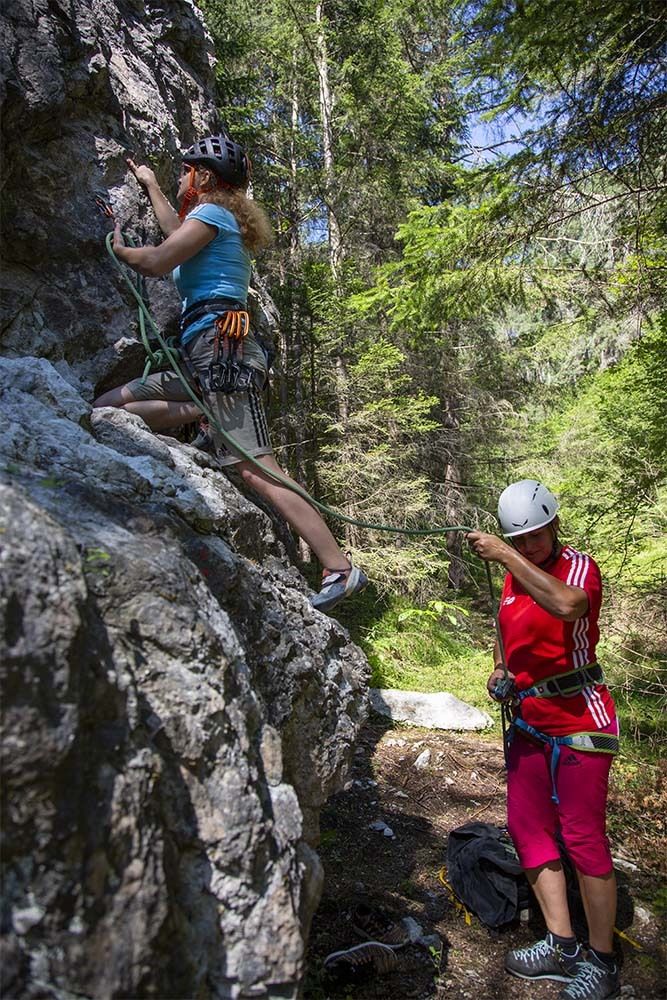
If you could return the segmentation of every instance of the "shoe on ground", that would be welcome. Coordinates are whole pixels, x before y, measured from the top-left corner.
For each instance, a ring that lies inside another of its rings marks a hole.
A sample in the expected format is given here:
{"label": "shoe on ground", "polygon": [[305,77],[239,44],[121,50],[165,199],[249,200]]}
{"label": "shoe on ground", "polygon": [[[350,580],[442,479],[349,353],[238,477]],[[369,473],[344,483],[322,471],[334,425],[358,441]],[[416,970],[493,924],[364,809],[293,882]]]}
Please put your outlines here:
{"label": "shoe on ground", "polygon": [[374,907],[362,902],[356,905],[351,914],[351,925],[354,931],[364,940],[370,939],[388,945],[394,949],[403,947],[410,943],[411,939],[409,930],[403,920],[399,919],[378,907]]}
{"label": "shoe on ground", "polygon": [[384,974],[394,971],[398,965],[398,960],[392,948],[384,943],[373,941],[368,941],[330,954],[324,960],[324,970],[326,974],[342,983],[346,982],[350,983],[362,980],[374,974]]}
{"label": "shoe on ground", "polygon": [[586,960],[580,960],[577,964],[577,973],[574,979],[559,993],[559,1000],[610,1000],[621,996],[619,971],[616,962],[611,968],[598,959],[593,953],[589,952]]}
{"label": "shoe on ground", "polygon": [[562,950],[554,940],[552,934],[548,932],[546,938],[527,947],[510,951],[506,957],[505,964],[505,970],[515,976],[526,979],[549,979],[561,982],[571,982],[578,972],[578,967],[582,961],[583,956],[579,945],[575,954],[571,956],[565,956]]}
{"label": "shoe on ground", "polygon": [[310,602],[313,607],[324,613],[328,613],[344,599],[362,591],[368,584],[368,577],[357,567],[351,566],[350,570],[340,571],[331,571],[325,570],[325,574],[320,591],[311,598]]}

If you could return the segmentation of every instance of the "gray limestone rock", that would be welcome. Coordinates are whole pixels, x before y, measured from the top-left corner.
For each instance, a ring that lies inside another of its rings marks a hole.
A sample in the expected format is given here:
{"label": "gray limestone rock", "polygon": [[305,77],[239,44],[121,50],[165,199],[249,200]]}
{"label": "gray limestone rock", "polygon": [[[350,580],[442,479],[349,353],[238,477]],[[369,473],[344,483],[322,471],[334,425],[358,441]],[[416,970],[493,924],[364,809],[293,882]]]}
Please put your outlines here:
{"label": "gray limestone rock", "polygon": [[338,624],[311,609],[301,576],[288,565],[269,519],[235,490],[220,471],[199,467],[190,447],[152,435],[140,419],[110,410],[91,412],[47,361],[0,358],[0,399],[7,419],[0,430],[0,597],[4,626],[0,644],[5,810],[5,909],[9,916],[4,970],[6,995],[110,997],[120,995],[230,997],[295,995],[302,970],[307,929],[318,898],[322,875],[316,854],[319,808],[331,792],[341,787],[366,706],[367,665]]}
{"label": "gray limestone rock", "polygon": [[[214,125],[212,47],[199,13],[189,0],[15,0],[0,12],[0,80],[4,235],[0,339],[0,674],[3,819],[0,992],[6,997],[107,1000],[113,997],[199,998],[297,997],[309,926],[321,889],[322,871],[316,852],[320,805],[343,784],[367,703],[368,666],[341,626],[311,609],[306,582],[289,562],[278,523],[239,492],[211,459],[171,438],[153,435],[138,417],[112,410],[90,410],[93,395],[142,371],[134,301],[111,266],[103,241],[109,226],[95,208],[96,194],[112,204],[125,229],[142,241],[160,238],[146,200],[125,164],[127,152],[152,165],[166,191],[174,184],[177,149]],[[174,333],[178,302],[169,281],[147,281],[146,294],[161,329]],[[264,333],[275,331],[277,318],[258,280],[252,308]]]}

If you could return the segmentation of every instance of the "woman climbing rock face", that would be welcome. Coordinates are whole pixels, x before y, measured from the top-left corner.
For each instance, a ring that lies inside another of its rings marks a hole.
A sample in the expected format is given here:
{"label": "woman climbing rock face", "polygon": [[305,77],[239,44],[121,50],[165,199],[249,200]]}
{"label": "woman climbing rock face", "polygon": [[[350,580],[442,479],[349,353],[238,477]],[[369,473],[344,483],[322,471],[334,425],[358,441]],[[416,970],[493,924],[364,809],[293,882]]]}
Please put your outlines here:
{"label": "woman climbing rock face", "polygon": [[[327,613],[345,598],[364,589],[368,578],[345,556],[318,512],[303,498],[272,477],[270,471],[285,476],[273,456],[261,391],[268,377],[268,353],[251,328],[247,308],[252,253],[267,245],[272,239],[270,223],[260,206],[245,195],[251,169],[246,153],[227,133],[200,139],[184,152],[177,192],[178,214],[163,193],[152,170],[128,160],[130,170],[146,191],[165,238],[161,245],[136,248],[125,246],[119,224],[115,227],[113,249],[120,261],[146,277],[161,277],[171,272],[182,300],[180,352],[191,388],[204,401],[219,426],[262,466],[257,467],[225,441],[215,425],[211,426],[218,459],[225,466],[234,465],[245,482],[272,504],[312,549],[324,567],[321,591],[310,599],[314,607]],[[99,396],[92,405],[118,407],[141,416],[151,429],[161,431],[197,420],[202,414],[171,367],[128,383]]]}
{"label": "woman climbing rock face", "polygon": [[[614,704],[595,659],[601,596],[600,571],[591,557],[559,542],[556,498],[536,480],[523,480],[508,486],[499,499],[498,516],[506,540],[474,530],[466,536],[471,548],[484,560],[499,562],[507,571],[501,597],[498,621],[506,663],[503,667],[500,643],[495,643],[495,668],[487,683],[492,698],[508,670],[513,686],[507,777],[508,827],[529,882],[540,905],[547,928],[546,938],[530,946],[509,952],[504,966],[509,973],[525,979],[553,979],[567,984],[560,993],[561,1000],[606,1000],[620,995],[619,976],[612,943],[616,909],[616,882],[605,829],[608,777],[613,755],[618,749],[618,726]],[[557,834],[562,840],[577,875],[589,931],[589,946],[586,952],[573,933]]]}

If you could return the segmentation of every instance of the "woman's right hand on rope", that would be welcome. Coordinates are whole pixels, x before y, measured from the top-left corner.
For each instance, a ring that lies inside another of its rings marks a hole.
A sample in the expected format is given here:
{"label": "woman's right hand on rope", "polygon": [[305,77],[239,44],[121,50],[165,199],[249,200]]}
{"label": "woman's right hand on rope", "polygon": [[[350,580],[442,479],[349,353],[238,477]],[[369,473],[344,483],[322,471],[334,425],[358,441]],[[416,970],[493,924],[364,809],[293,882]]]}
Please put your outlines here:
{"label": "woman's right hand on rope", "polygon": [[120,222],[115,222],[114,229],[113,243],[112,245],[114,253],[119,260],[125,261],[125,255],[126,245],[122,234]]}
{"label": "woman's right hand on rope", "polygon": [[[497,667],[490,676],[487,682],[487,689],[489,696],[496,701],[500,700],[505,701],[511,698],[513,694],[510,690],[504,698],[498,699],[496,691],[497,685],[501,684],[505,679],[506,675],[502,667]],[[513,685],[515,679],[515,675],[508,671],[507,676]]]}
{"label": "woman's right hand on rope", "polygon": [[496,536],[476,530],[466,533],[465,538],[472,550],[482,559],[486,561],[494,561],[503,563],[507,555],[511,550],[509,546],[503,540]]}
{"label": "woman's right hand on rope", "polygon": [[156,175],[152,169],[143,165],[138,166],[130,157],[126,161],[130,169],[139,183],[146,188],[150,187],[151,185],[158,186]]}

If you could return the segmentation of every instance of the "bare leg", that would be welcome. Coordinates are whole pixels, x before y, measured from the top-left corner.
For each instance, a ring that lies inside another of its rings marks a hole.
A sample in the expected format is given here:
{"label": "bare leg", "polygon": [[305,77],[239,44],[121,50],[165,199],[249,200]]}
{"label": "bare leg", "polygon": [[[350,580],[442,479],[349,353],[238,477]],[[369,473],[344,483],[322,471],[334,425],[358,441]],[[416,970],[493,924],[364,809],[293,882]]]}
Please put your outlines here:
{"label": "bare leg", "polygon": [[559,936],[568,938],[574,936],[567,902],[566,887],[566,882],[561,862],[554,860],[536,868],[526,869],[525,873],[538,901],[547,926],[548,930]]}
{"label": "bare leg", "polygon": [[[265,498],[270,501],[315,553],[323,567],[330,569],[343,570],[349,568],[349,562],[320,515],[306,500],[261,472],[249,462],[243,461],[236,466],[244,481]],[[121,386],[98,397],[93,403],[93,407],[112,406],[140,415],[152,430],[168,429],[198,419],[202,412],[193,403],[184,401],[148,400],[136,401],[125,386]],[[286,475],[271,455],[259,457],[259,461],[268,468]]]}
{"label": "bare leg", "polygon": [[169,429],[193,422],[201,416],[201,411],[193,403],[161,400],[145,400],[126,404],[122,407],[125,411],[139,415],[148,425],[152,430],[157,431]]}
{"label": "bare leg", "polygon": [[[319,513],[303,498],[261,472],[249,462],[243,461],[236,466],[244,481],[272,504],[312,549],[323,566],[329,569],[340,570],[349,568],[349,562]],[[272,456],[268,455],[257,458],[263,466],[285,474]]]}
{"label": "bare leg", "polygon": [[124,385],[103,394],[92,403],[95,408],[106,406],[116,407],[141,416],[150,428],[156,431],[170,429],[197,420],[201,415],[201,411],[194,403],[187,401],[147,400],[136,400]]}
{"label": "bare leg", "polygon": [[592,948],[604,953],[611,953],[613,949],[613,931],[616,917],[617,891],[615,874],[613,870],[604,876],[591,876],[585,875],[577,870],[577,874],[589,931],[589,942]]}

